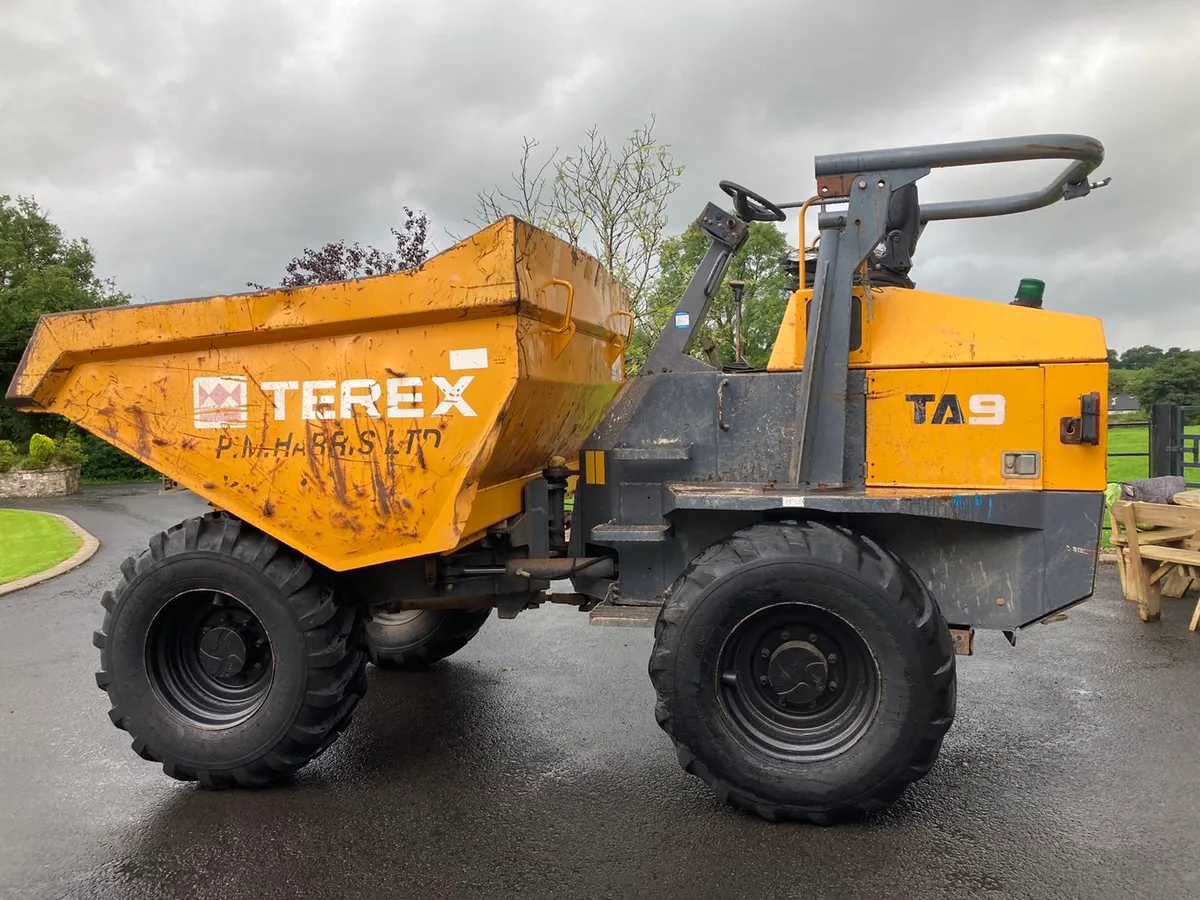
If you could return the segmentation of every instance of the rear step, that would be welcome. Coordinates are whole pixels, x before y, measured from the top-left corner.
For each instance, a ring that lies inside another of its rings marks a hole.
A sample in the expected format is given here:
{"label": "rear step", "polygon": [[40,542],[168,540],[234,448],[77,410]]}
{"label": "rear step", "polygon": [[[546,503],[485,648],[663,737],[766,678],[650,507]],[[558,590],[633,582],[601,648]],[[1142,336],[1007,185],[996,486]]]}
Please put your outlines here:
{"label": "rear step", "polygon": [[592,528],[591,533],[591,539],[596,542],[604,543],[643,542],[662,542],[668,540],[670,536],[670,525],[664,524],[656,525],[599,525]]}
{"label": "rear step", "polygon": [[683,445],[675,443],[665,443],[651,446],[625,447],[616,447],[609,451],[613,459],[625,461],[683,461],[692,459],[691,444]]}
{"label": "rear step", "polygon": [[657,618],[660,606],[632,605],[622,605],[605,602],[598,605],[589,611],[589,620],[591,625],[618,626],[653,626]]}

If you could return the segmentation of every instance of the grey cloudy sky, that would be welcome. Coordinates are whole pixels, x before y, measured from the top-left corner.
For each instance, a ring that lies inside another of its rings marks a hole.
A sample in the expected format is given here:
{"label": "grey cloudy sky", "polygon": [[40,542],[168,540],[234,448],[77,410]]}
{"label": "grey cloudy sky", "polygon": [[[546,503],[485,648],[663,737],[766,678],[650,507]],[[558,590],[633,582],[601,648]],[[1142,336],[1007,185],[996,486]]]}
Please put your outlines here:
{"label": "grey cloudy sky", "polygon": [[[523,135],[569,147],[592,123],[616,141],[654,112],[659,135],[688,169],[670,207],[672,231],[682,230],[727,177],[781,201],[813,193],[812,156],[822,153],[1040,132],[1084,132],[1104,142],[1112,185],[1085,199],[1006,219],[930,225],[919,247],[915,277],[921,287],[1007,301],[1021,276],[1047,280],[1047,306],[1101,316],[1115,348],[1145,343],[1199,347],[1200,198],[1200,4],[1193,0],[915,0],[911,3],[792,0],[273,0],[0,0],[0,193],[33,194],[69,233],[92,240],[101,272],[142,301],[243,290],[247,280],[275,284],[300,248],[340,237],[383,245],[404,204],[427,211],[440,249],[468,231],[475,192],[505,179],[519,155]],[[1021,189],[1049,179],[1061,163],[938,172],[921,182],[925,201]]]}

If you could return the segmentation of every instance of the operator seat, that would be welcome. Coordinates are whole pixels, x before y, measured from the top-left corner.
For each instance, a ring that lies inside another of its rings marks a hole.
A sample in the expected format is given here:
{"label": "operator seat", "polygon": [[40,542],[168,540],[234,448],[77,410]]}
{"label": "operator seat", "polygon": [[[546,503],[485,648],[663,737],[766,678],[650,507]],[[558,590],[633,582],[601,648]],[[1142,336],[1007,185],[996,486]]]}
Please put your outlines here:
{"label": "operator seat", "polygon": [[916,286],[909,276],[918,241],[923,228],[917,186],[915,182],[894,191],[890,199],[884,238],[868,259],[869,280],[875,283],[911,288]]}
{"label": "operator seat", "polygon": [[[893,192],[889,204],[885,235],[868,260],[869,282],[874,284],[901,287],[912,289],[916,286],[909,276],[917,244],[924,227],[920,220],[920,206],[917,185],[913,183]],[[804,254],[804,287],[813,288],[818,252],[816,246],[798,251],[791,251],[779,261],[790,277],[789,291],[799,290],[800,253]],[[853,283],[858,284],[862,281],[856,273]]]}

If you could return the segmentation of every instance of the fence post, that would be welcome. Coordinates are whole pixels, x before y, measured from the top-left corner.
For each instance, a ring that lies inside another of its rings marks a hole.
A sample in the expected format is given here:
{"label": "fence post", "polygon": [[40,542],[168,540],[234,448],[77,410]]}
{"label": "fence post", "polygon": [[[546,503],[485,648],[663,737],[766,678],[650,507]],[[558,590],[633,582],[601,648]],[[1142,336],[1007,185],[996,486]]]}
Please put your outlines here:
{"label": "fence post", "polygon": [[1150,420],[1150,477],[1173,476],[1182,476],[1181,440],[1182,428],[1182,418],[1180,407],[1174,404],[1156,404],[1152,406]]}

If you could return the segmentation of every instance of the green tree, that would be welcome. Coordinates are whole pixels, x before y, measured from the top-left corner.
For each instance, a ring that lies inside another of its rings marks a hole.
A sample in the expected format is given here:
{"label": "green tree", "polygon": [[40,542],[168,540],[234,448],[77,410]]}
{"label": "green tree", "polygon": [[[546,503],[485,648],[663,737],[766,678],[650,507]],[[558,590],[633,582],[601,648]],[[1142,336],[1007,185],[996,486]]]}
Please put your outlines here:
{"label": "green tree", "polygon": [[[2,399],[41,314],[125,305],[130,298],[95,273],[95,257],[87,239],[67,238],[32,198],[0,195],[0,438],[24,446],[38,430],[48,430],[59,436],[69,433],[68,423],[59,417],[19,413]],[[124,478],[143,477],[151,471],[126,455],[88,434],[82,438],[89,458],[94,453],[110,460],[114,474],[119,470]]]}
{"label": "green tree", "polygon": [[1161,348],[1146,345],[1128,349],[1122,353],[1120,358],[1122,367],[1128,369],[1139,369],[1152,367],[1164,358],[1164,352]]}
{"label": "green tree", "polygon": [[[115,290],[111,282],[100,279],[94,272],[95,256],[86,240],[66,238],[59,227],[50,221],[33,198],[0,196],[0,385],[7,389],[39,317],[48,313],[121,305],[128,302],[128,296]],[[22,414],[0,400],[0,436],[21,444],[27,441],[39,424],[32,417]]]}
{"label": "green tree", "polygon": [[1162,403],[1186,405],[1200,405],[1200,357],[1194,353],[1186,353],[1165,358],[1146,372],[1137,391],[1138,400],[1142,407],[1147,410],[1155,404]]}
{"label": "green tree", "polygon": [[1127,370],[1118,368],[1114,369],[1110,368],[1109,375],[1109,394],[1118,394],[1137,395],[1140,386],[1152,369]]}
{"label": "green tree", "polygon": [[[724,283],[713,299],[706,319],[693,344],[693,354],[701,356],[700,341],[706,334],[716,343],[720,361],[727,364],[735,360],[735,301],[728,281],[744,281],[742,321],[744,359],[753,367],[765,367],[788,301],[788,277],[780,262],[788,251],[787,239],[779,229],[768,223],[755,222],[750,225],[747,241],[730,262]],[[658,264],[658,275],[648,296],[646,326],[638,330],[628,355],[629,370],[634,371],[645,359],[707,250],[709,240],[694,222],[683,234],[664,241]]]}

